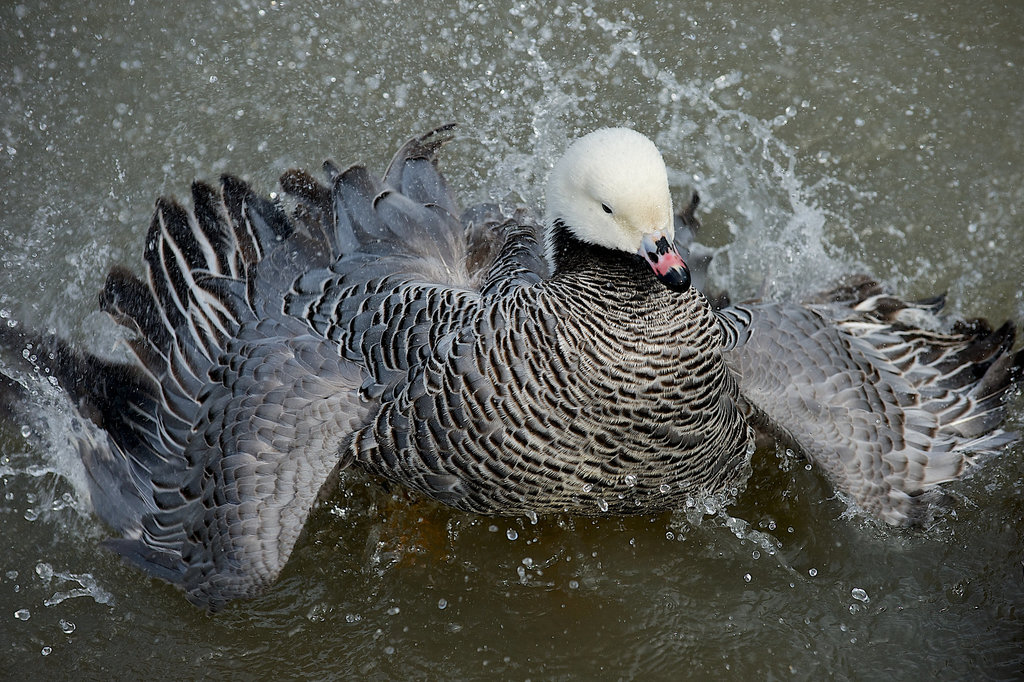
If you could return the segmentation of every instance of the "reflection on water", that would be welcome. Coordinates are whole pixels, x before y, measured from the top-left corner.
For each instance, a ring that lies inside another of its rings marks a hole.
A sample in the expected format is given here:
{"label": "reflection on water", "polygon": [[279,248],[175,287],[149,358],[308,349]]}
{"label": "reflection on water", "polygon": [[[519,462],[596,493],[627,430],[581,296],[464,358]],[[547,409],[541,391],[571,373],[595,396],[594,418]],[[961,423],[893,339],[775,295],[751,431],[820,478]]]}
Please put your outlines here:
{"label": "reflection on water", "polygon": [[[293,164],[313,168],[327,157],[381,166],[405,137],[452,118],[462,127],[441,162],[464,199],[540,205],[543,178],[568,138],[603,124],[632,124],[655,138],[666,156],[677,198],[696,187],[704,199],[705,240],[716,249],[715,277],[739,296],[795,297],[846,271],[867,269],[912,297],[948,291],[952,310],[969,316],[1024,317],[1022,225],[1024,9],[984,3],[965,8],[836,6],[795,0],[769,10],[740,3],[547,6],[543,3],[391,5],[372,3],[332,9],[243,2],[199,16],[181,8],[119,5],[71,13],[24,4],[0,8],[1,99],[0,166],[7,181],[0,225],[0,324],[14,318],[58,330],[102,352],[114,347],[108,322],[91,312],[106,268],[116,262],[138,266],[152,202],[159,193],[186,194],[190,179],[235,171],[270,192],[279,173]],[[882,671],[943,671],[945,677],[1012,677],[1024,668],[1022,559],[1024,555],[1024,450],[1019,444],[950,490],[954,505],[929,529],[899,532],[850,514],[817,473],[786,452],[758,451],[749,488],[729,507],[625,519],[491,519],[446,510],[351,473],[314,519],[279,584],[267,595],[208,618],[166,585],[145,579],[101,548],[104,532],[76,493],[73,450],[55,407],[42,446],[20,424],[0,423],[0,513],[6,550],[0,557],[0,669],[50,676],[248,676],[265,669],[316,677],[637,677],[874,677]],[[1010,419],[1024,423],[1024,404],[1018,395]]]}

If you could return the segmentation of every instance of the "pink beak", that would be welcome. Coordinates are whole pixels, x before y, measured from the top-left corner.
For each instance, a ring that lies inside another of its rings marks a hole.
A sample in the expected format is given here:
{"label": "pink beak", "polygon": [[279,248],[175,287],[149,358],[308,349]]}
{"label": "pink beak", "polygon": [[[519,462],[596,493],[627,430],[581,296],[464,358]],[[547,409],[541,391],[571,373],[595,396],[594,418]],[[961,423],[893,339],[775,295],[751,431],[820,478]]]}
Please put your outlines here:
{"label": "pink beak", "polygon": [[660,281],[672,291],[681,292],[685,291],[689,288],[691,279],[689,271],[685,263],[675,247],[663,233],[644,234],[638,253],[650,266]]}

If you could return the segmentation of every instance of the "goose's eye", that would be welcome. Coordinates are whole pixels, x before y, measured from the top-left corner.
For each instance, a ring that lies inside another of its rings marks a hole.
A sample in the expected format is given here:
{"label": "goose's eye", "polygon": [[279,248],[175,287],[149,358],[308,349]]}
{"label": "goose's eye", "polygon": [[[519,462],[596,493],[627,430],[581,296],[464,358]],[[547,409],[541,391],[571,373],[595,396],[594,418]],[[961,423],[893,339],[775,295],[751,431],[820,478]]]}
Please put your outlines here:
{"label": "goose's eye", "polygon": [[604,203],[602,203],[601,206],[603,210],[606,214],[612,214],[613,212],[611,208],[611,207]]}

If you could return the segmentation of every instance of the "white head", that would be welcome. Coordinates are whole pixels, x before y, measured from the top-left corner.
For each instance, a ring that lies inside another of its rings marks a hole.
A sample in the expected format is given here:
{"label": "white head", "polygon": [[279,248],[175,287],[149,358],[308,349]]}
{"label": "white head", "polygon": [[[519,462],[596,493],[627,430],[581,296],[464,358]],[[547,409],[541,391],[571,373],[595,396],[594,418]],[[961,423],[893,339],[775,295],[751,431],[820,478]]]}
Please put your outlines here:
{"label": "white head", "polygon": [[[663,281],[672,288],[686,289],[690,278],[674,246],[674,218],[665,165],[658,149],[646,136],[628,128],[604,128],[590,133],[572,143],[550,173],[547,189],[547,217],[550,223],[561,222],[579,241],[643,256]],[[547,251],[549,261],[554,261],[550,230]]]}

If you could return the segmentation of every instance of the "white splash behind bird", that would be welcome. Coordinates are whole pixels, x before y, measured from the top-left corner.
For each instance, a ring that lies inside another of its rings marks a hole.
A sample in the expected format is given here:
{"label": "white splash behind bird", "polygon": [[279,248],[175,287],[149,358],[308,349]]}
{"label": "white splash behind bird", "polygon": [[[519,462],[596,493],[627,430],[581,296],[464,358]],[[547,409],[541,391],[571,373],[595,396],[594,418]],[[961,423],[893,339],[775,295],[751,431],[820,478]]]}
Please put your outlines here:
{"label": "white splash behind bird", "polygon": [[[961,476],[980,454],[995,452],[1017,437],[1001,429],[1006,389],[1019,377],[1024,353],[1012,351],[1015,327],[958,324],[947,334],[920,328],[912,320],[939,312],[941,300],[910,304],[886,295],[871,281],[857,278],[808,304],[763,303],[713,308],[695,287],[677,245],[688,239],[694,205],[674,217],[664,163],[652,142],[635,131],[615,127],[590,133],[570,146],[549,177],[547,227],[541,230],[524,211],[508,218],[489,205],[461,212],[436,166],[436,152],[449,136],[447,126],[406,143],[380,180],[359,165],[343,170],[325,163],[328,186],[297,170],[281,177],[291,208],[260,198],[243,182],[225,175],[217,188],[195,182],[192,212],[169,200],[159,200],[145,248],[146,279],[115,267],[101,295],[101,307],[131,332],[132,363],[114,363],[71,348],[59,339],[3,328],[0,345],[11,351],[0,385],[0,407],[29,416],[31,375],[53,375],[70,397],[95,512],[120,536],[108,544],[145,570],[183,588],[191,602],[211,608],[261,592],[280,573],[316,500],[338,467],[357,466],[459,509],[488,514],[631,514],[683,506],[687,498],[735,489],[747,480],[755,426],[797,448],[821,467],[839,491],[866,512],[897,525],[925,519],[938,484]],[[26,346],[35,350],[36,367],[20,366]]]}

